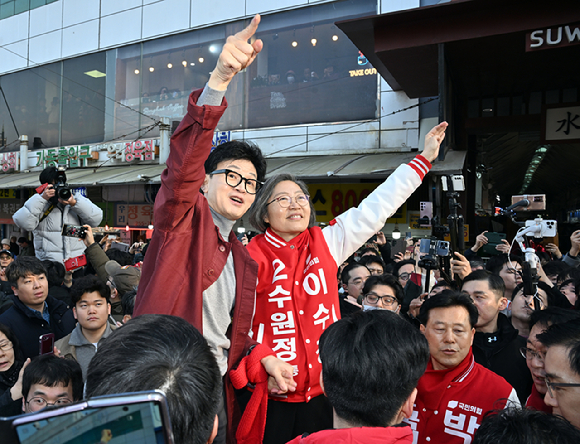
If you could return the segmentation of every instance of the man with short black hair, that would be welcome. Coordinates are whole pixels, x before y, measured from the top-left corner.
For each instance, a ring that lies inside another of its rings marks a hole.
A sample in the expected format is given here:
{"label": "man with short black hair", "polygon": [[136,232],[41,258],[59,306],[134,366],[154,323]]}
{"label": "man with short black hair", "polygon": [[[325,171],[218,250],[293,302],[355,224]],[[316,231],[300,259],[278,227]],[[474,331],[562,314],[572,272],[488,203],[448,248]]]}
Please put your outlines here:
{"label": "man with short black hair", "polygon": [[487,416],[482,422],[473,439],[473,444],[574,444],[580,443],[580,431],[576,430],[568,421],[558,416],[554,416],[528,409],[518,409],[514,408],[499,411]]}
{"label": "man with short black hair", "polygon": [[81,400],[83,396],[83,385],[82,372],[78,363],[74,361],[57,357],[53,355],[43,355],[34,358],[24,370],[22,384],[22,409],[24,413],[36,412],[50,406],[60,406]]}
{"label": "man with short black hair", "polygon": [[[245,29],[228,38],[204,89],[190,94],[186,115],[171,137],[171,148],[166,168],[161,177],[161,187],[155,199],[155,229],[149,246],[135,303],[135,317],[147,313],[164,313],[182,317],[203,332],[216,356],[221,373],[225,377],[226,405],[220,416],[221,427],[227,423],[230,436],[236,431],[239,410],[228,372],[246,356],[262,357],[259,361],[275,383],[278,394],[295,389],[292,366],[276,357],[274,352],[250,337],[257,280],[258,266],[238,239],[232,228],[251,206],[266,174],[266,160],[257,146],[240,140],[230,141],[211,149],[214,131],[227,106],[225,91],[235,75],[252,63],[262,48],[262,41],[258,39],[248,42],[255,35],[261,17],[257,14]],[[221,429],[217,438],[225,443],[225,434]]]}
{"label": "man with short black hair", "polygon": [[75,328],[75,320],[72,312],[63,302],[56,299],[48,294],[48,281],[45,269],[40,260],[35,257],[20,256],[6,268],[6,274],[14,292],[14,305],[0,316],[0,323],[10,327],[18,339],[25,359],[39,355],[39,337],[45,334],[54,333],[56,341],[70,333]]}
{"label": "man with short black hair", "polygon": [[28,256],[32,257],[35,256],[35,253],[33,245],[31,244],[27,238],[23,237],[19,237],[17,242],[20,249],[20,252],[19,256]]}
{"label": "man with short black hair", "polygon": [[363,311],[374,310],[388,310],[399,314],[401,305],[404,295],[404,291],[397,278],[389,274],[372,276],[365,282],[362,295]]}
{"label": "man with short black hair", "polygon": [[545,332],[538,335],[537,340],[543,344],[547,349],[544,362],[546,375],[545,380],[547,388],[545,403],[552,407],[553,414],[562,416],[573,424],[576,428],[580,429],[580,324],[576,319],[565,323],[551,325]]}
{"label": "man with short black hair", "polygon": [[385,264],[383,260],[379,256],[375,255],[367,255],[360,258],[359,263],[367,267],[372,276],[378,276],[384,274]]}
{"label": "man with short black hair", "polygon": [[504,285],[504,297],[510,302],[512,294],[516,286],[522,282],[521,272],[522,270],[522,259],[518,256],[503,254],[499,254],[490,258],[486,264],[486,270],[487,270],[503,279]]}
{"label": "man with short black hair", "polygon": [[525,361],[520,352],[520,348],[525,346],[526,340],[520,336],[509,320],[501,311],[506,308],[508,300],[505,296],[505,284],[501,277],[486,270],[476,270],[468,275],[463,282],[462,290],[470,295],[477,309],[479,316],[475,327],[476,331],[473,344],[473,353],[476,362],[491,370],[504,378],[515,388],[522,405],[531,393],[532,381],[531,376]]}
{"label": "man with short black hair", "polygon": [[387,311],[372,311],[354,314],[331,325],[321,336],[319,347],[322,366],[322,385],[325,393],[333,407],[334,415],[333,424],[335,429],[320,431],[309,435],[295,438],[291,443],[358,442],[413,443],[413,429],[400,424],[404,417],[411,417],[417,391],[416,386],[429,361],[429,348],[427,342],[416,329],[397,315]]}
{"label": "man with short black hair", "polygon": [[357,262],[352,262],[343,269],[341,275],[342,288],[344,289],[344,293],[339,299],[341,317],[343,317],[360,310],[361,308],[358,299],[362,292],[365,282],[371,275],[367,267]]}
{"label": "man with short black hair", "polygon": [[73,314],[78,323],[71,333],[58,341],[55,345],[61,352],[61,356],[75,360],[81,365],[84,380],[86,380],[86,373],[90,362],[100,345],[102,340],[108,337],[114,329],[109,322],[109,316],[111,312],[110,295],[110,289],[101,279],[93,275],[89,275],[76,280],[73,284],[70,291]]}
{"label": "man with short black hair", "polygon": [[416,264],[414,260],[404,260],[396,263],[393,269],[393,273],[399,280],[399,282],[404,289],[405,296],[401,308],[402,312],[406,313],[409,309],[410,304],[412,300],[419,297],[422,292],[422,287],[412,280],[414,274],[416,269]]}
{"label": "man with short black hair", "polygon": [[445,290],[428,299],[422,304],[419,316],[422,331],[429,344],[431,359],[424,374],[417,385],[418,392],[413,415],[406,419],[415,432],[415,444],[439,443],[452,444],[460,444],[469,443],[487,411],[505,406],[507,401],[520,405],[515,390],[501,377],[475,362],[471,349],[479,312],[467,293]]}
{"label": "man with short black hair", "polygon": [[526,402],[526,407],[541,411],[548,413],[552,413],[552,408],[545,404],[544,400],[547,389],[545,381],[545,363],[546,347],[538,340],[537,336],[547,330],[550,325],[564,323],[574,319],[579,320],[580,315],[577,311],[555,307],[549,307],[544,310],[535,311],[531,314],[530,321],[530,333],[527,339],[526,347],[521,349],[526,358],[526,362],[531,374],[533,381],[532,391]]}
{"label": "man with short black hair", "polygon": [[90,397],[148,390],[162,390],[167,398],[171,422],[176,444],[202,444],[212,441],[217,434],[218,420],[217,416],[222,390],[222,384],[219,368],[207,342],[197,329],[179,317],[164,315],[142,315],[133,319],[121,328],[117,329],[99,348],[89,366],[86,385],[86,397]]}

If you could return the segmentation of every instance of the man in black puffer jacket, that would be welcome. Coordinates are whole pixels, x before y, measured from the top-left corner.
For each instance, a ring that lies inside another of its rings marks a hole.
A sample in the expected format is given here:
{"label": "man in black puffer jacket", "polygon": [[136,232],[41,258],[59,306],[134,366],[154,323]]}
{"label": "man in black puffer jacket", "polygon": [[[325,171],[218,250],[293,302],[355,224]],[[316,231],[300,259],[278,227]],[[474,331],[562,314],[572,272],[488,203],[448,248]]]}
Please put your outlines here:
{"label": "man in black puffer jacket", "polygon": [[39,355],[39,336],[49,333],[54,333],[55,341],[67,335],[74,329],[76,322],[72,312],[66,304],[48,295],[48,281],[45,269],[40,260],[35,257],[19,257],[9,265],[5,272],[14,292],[14,305],[0,316],[0,323],[10,327],[19,341],[25,359]]}

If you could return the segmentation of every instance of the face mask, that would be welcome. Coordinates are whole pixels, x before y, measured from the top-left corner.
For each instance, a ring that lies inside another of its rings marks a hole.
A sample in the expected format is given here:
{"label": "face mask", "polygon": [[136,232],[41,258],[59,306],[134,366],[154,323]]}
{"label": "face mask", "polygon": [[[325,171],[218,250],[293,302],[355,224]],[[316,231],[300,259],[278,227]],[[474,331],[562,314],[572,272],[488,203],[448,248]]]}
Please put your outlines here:
{"label": "face mask", "polygon": [[290,76],[286,78],[288,79],[287,80],[289,84],[290,84],[294,83],[295,79],[294,77]]}

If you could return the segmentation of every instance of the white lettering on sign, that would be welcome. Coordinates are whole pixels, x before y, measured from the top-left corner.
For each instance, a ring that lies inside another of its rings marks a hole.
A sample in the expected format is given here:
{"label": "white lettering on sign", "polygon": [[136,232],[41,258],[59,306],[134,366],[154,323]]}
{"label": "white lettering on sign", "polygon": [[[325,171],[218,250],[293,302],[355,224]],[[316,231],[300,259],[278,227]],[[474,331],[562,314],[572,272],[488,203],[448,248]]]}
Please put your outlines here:
{"label": "white lettering on sign", "polygon": [[574,24],[552,28],[536,30],[532,32],[528,35],[528,40],[526,50],[530,50],[545,49],[556,46],[566,46],[574,44],[580,44],[580,24]]}

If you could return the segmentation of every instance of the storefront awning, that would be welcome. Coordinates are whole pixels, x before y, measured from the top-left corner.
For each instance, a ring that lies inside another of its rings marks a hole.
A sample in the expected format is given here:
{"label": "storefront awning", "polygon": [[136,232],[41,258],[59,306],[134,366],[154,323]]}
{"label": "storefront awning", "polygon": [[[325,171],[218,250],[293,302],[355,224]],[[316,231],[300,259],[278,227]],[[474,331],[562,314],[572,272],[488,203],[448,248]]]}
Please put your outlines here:
{"label": "storefront awning", "polygon": [[[106,167],[102,167],[94,169],[85,168],[71,169],[66,172],[68,184],[73,187],[88,186],[100,186],[139,183],[160,183],[160,176],[166,165],[141,165]],[[0,175],[0,189],[15,188],[35,188],[39,186],[39,177],[40,171],[26,173],[19,173]]]}
{"label": "storefront awning", "polygon": [[[358,155],[324,156],[314,156],[295,158],[278,158],[268,159],[268,177],[281,173],[289,173],[306,180],[350,177],[354,179],[383,179],[387,177],[400,165],[411,161],[416,156],[417,152],[408,152],[404,153],[393,153]],[[466,151],[447,151],[445,161],[434,163],[432,173],[440,175],[451,174],[461,174],[465,160]]]}
{"label": "storefront awning", "polygon": [[[400,165],[411,161],[417,153],[413,152],[405,153],[391,153],[359,155],[319,156],[272,158],[268,160],[268,177],[281,173],[289,173],[306,180],[350,177],[354,179],[384,179]],[[82,168],[67,170],[67,182],[72,187],[80,187],[122,185],[143,183],[156,184],[161,183],[161,175],[166,165],[134,165],[130,166],[103,167],[95,169]],[[39,186],[39,172],[0,175],[0,189],[35,188]],[[444,162],[434,162],[432,173],[440,175],[447,174],[461,174],[465,159],[466,151],[449,151]]]}

